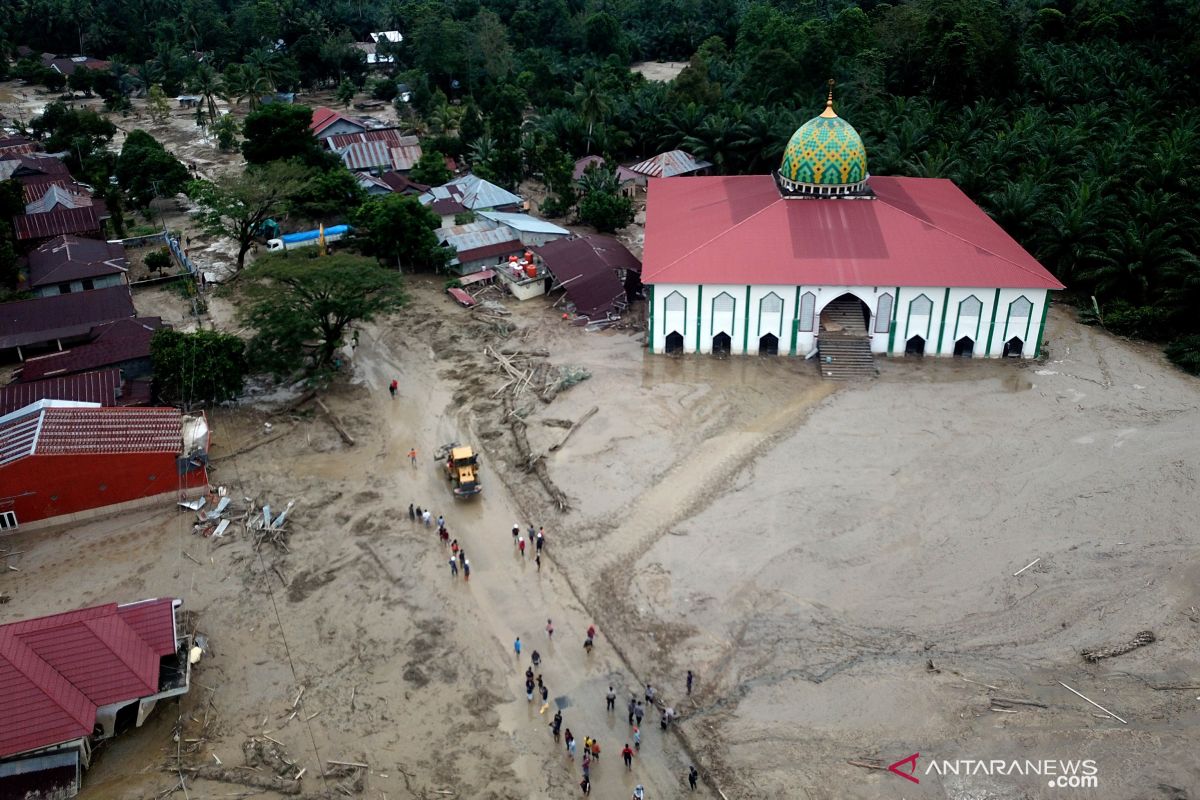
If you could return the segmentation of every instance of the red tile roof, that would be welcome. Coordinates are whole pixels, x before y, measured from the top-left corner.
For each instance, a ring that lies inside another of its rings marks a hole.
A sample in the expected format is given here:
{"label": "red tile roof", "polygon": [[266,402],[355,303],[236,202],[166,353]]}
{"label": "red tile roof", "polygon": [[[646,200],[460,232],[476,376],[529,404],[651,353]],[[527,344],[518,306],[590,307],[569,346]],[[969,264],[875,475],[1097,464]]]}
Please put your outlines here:
{"label": "red tile roof", "polygon": [[98,403],[104,406],[128,405],[127,398],[121,397],[122,381],[120,370],[115,368],[20,383],[15,383],[0,387],[0,417],[43,399],[51,399]]}
{"label": "red tile roof", "polygon": [[332,109],[322,106],[313,109],[310,128],[314,133],[318,133],[334,121],[342,117],[340,114]]}
{"label": "red tile roof", "polygon": [[162,327],[161,317],[146,317],[120,320],[97,326],[91,330],[92,341],[62,351],[26,359],[18,379],[22,382],[33,381],[56,375],[67,375],[149,357],[151,340],[155,332]]}
{"label": "red tile roof", "polygon": [[18,240],[40,239],[62,234],[99,234],[101,227],[95,204],[78,208],[57,207],[52,211],[18,216],[13,219]]}
{"label": "red tile roof", "polygon": [[97,707],[157,694],[160,657],[175,652],[173,600],[166,598],[119,607],[114,603],[0,626],[0,758],[92,734]]}
{"label": "red tile roof", "polygon": [[97,325],[115,320],[134,317],[136,313],[127,286],[116,286],[107,288],[0,304],[0,350],[16,347],[53,342],[57,339],[71,338],[87,334]]}
{"label": "red tile roof", "polygon": [[1023,288],[1060,289],[1064,286],[947,179],[871,177],[876,199],[782,199],[772,176],[724,176],[650,180],[648,197],[643,278],[644,283]]}

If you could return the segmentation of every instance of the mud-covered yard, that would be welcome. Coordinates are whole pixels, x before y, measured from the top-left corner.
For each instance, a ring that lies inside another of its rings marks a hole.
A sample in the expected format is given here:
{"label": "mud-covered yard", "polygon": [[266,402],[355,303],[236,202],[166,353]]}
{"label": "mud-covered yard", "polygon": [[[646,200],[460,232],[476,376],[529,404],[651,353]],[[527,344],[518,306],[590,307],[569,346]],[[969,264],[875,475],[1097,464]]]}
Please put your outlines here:
{"label": "mud-covered yard", "polygon": [[[639,781],[653,800],[684,794],[687,764],[697,763],[706,796],[843,798],[908,797],[1036,798],[1062,795],[1034,777],[924,774],[929,759],[1096,759],[1101,788],[1070,792],[1077,797],[1193,798],[1200,776],[1190,745],[1198,691],[1163,687],[1199,685],[1197,563],[1190,540],[1200,448],[1197,382],[1167,367],[1158,355],[1052,313],[1044,363],[885,360],[875,381],[846,385],[820,381],[811,363],[789,359],[674,359],[644,354],[640,326],[594,333],[566,325],[546,302],[506,303],[512,315],[485,319],[451,304],[433,279],[415,279],[408,309],[362,331],[344,381],[322,397],[356,442],[349,447],[311,404],[286,414],[251,406],[213,411],[213,478],[241,504],[295,500],[283,549],[237,529],[225,543],[192,535],[187,514],[165,509],[7,540],[20,554],[0,588],[13,596],[1,613],[11,620],[96,602],[178,594],[213,643],[188,698],[104,751],[88,777],[84,797],[153,797],[179,783],[173,727],[183,712],[179,747],[184,768],[222,765],[261,776],[304,774],[299,787],[307,795],[386,797],[571,797],[579,772],[545,727],[556,706],[577,737],[597,736],[606,755],[593,771],[594,797],[624,800]],[[651,712],[632,773],[617,758],[628,735],[623,702],[650,681],[683,718],[666,736]],[[471,501],[453,501],[431,453],[448,440],[470,441],[482,452],[484,493]],[[511,377],[486,349],[507,350],[522,365],[585,368],[592,376],[544,403],[531,388],[512,396]],[[443,515],[472,562],[471,580],[453,579],[435,534],[408,521],[410,501]],[[551,707],[527,702],[513,641],[540,649]],[[540,571],[512,545],[512,522],[546,526],[547,556]],[[1121,643],[1148,628],[1157,642],[1091,665],[1080,649]],[[920,785],[848,761],[889,763],[919,751]],[[190,797],[217,797],[248,788],[188,777]],[[544,466],[549,489],[518,450],[514,426]],[[1065,690],[1060,680],[1128,721],[1122,725]],[[594,654],[580,646],[591,622],[600,629]],[[548,450],[593,408],[597,409],[558,450]],[[618,713],[603,710],[609,684],[618,691]],[[992,704],[991,697],[1030,700],[1045,706]],[[685,670],[697,674],[695,694],[684,697]],[[568,500],[560,513],[549,491]]]}

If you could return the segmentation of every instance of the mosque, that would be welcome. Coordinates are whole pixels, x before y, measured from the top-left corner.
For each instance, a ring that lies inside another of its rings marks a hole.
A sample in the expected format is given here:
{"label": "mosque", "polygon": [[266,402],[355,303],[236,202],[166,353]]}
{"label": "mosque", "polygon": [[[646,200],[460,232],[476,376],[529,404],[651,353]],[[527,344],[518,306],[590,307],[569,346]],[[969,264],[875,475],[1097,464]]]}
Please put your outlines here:
{"label": "mosque", "polygon": [[642,280],[649,290],[649,342],[652,352],[810,356],[818,352],[825,375],[872,367],[872,354],[977,357],[1037,357],[1040,352],[1050,291],[1065,287],[948,179],[870,176],[864,144],[854,128],[834,112],[832,90],[823,113],[803,124],[790,138],[779,169],[771,175],[652,178],[648,188]]}

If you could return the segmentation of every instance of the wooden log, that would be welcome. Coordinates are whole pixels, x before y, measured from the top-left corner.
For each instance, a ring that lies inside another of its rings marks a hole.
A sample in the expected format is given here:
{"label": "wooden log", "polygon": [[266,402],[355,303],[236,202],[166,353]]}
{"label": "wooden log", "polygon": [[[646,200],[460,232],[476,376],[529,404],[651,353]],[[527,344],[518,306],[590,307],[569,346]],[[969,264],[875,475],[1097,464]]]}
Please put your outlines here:
{"label": "wooden log", "polygon": [[590,410],[585,413],[579,420],[575,422],[560,441],[552,446],[548,449],[552,452],[556,451],[561,448],[579,427],[592,416],[598,412],[598,406],[593,406]]}
{"label": "wooden log", "polygon": [[1036,701],[1012,698],[994,697],[990,699],[993,703],[997,703],[1030,706],[1046,709],[1048,705]]}
{"label": "wooden log", "polygon": [[269,777],[247,772],[240,772],[220,767],[210,765],[194,769],[186,770],[194,773],[195,778],[239,785],[260,789],[273,791],[285,795],[301,795],[301,785],[298,781]]}
{"label": "wooden log", "polygon": [[354,446],[356,442],[345,429],[334,413],[317,397],[316,402],[345,443],[350,446]]}

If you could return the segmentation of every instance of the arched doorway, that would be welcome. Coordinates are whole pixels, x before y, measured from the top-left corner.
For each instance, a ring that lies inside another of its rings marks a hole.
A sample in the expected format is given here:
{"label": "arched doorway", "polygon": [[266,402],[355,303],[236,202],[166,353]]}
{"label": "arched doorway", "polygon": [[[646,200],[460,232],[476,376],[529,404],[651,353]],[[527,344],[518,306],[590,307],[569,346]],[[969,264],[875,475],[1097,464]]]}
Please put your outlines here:
{"label": "arched doorway", "polygon": [[925,351],[926,342],[922,336],[917,335],[912,337],[907,340],[905,350],[905,355],[923,356]]}
{"label": "arched doorway", "polygon": [[730,336],[726,333],[722,332],[713,337],[712,344],[712,354],[717,355],[726,356],[730,355],[732,342]]}
{"label": "arched doorway", "polygon": [[1023,351],[1023,341],[1018,337],[1013,337],[1005,343],[1003,351],[1003,357],[1021,358]]}
{"label": "arched doorway", "polygon": [[853,294],[845,293],[831,301],[822,309],[820,317],[822,332],[838,333],[855,336],[866,336],[872,315],[867,304]]}
{"label": "arched doorway", "polygon": [[973,357],[974,345],[974,341],[969,337],[962,337],[956,341],[953,354],[957,357],[964,357],[968,358]]}
{"label": "arched doorway", "polygon": [[665,342],[665,354],[682,354],[684,347],[684,338],[682,334],[678,332],[673,332],[667,335]]}
{"label": "arched doorway", "polygon": [[779,341],[778,337],[772,334],[766,334],[760,338],[759,342],[758,351],[760,355],[768,355],[773,356],[778,355],[779,349]]}

